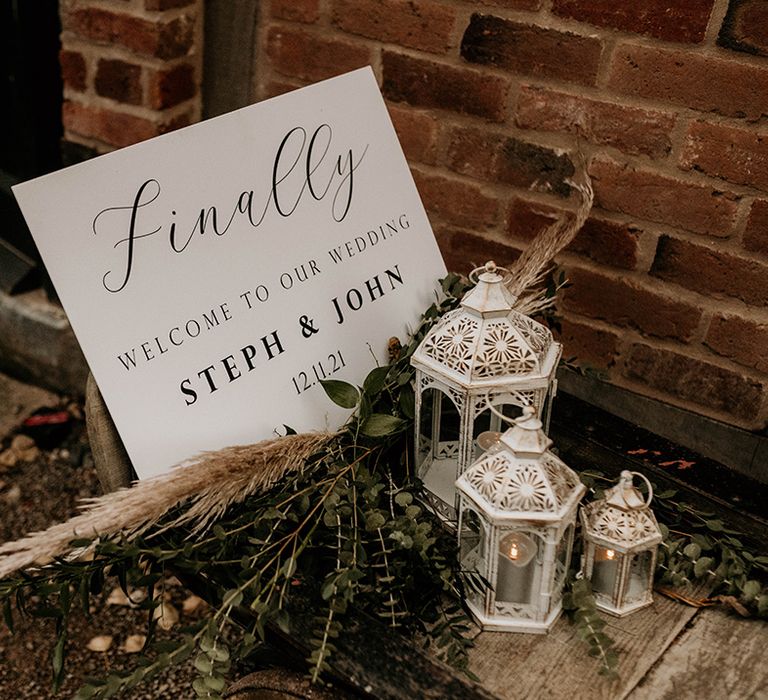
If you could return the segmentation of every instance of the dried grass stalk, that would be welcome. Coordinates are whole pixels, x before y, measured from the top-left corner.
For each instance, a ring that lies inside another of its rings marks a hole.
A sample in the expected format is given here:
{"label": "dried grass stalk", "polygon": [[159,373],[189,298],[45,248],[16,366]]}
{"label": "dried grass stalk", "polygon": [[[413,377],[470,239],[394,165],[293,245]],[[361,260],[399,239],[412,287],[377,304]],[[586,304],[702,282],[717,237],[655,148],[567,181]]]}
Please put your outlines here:
{"label": "dried grass stalk", "polygon": [[578,170],[577,180],[569,182],[576,191],[579,198],[579,206],[575,212],[566,212],[536,237],[510,268],[510,278],[506,285],[518,301],[514,309],[527,315],[533,315],[544,310],[554,303],[554,297],[548,298],[541,286],[556,255],[564,249],[574,238],[585,222],[591,210],[594,199],[594,194],[586,168],[582,166]]}
{"label": "dried grass stalk", "polygon": [[198,532],[220,516],[232,505],[242,501],[252,494],[265,490],[285,475],[302,469],[308,459],[319,451],[335,437],[336,433],[306,433],[262,441],[253,445],[237,446],[206,453],[192,461],[178,466],[166,474],[136,483],[132,486],[85,502],[83,513],[43,531],[30,534],[21,539],[0,545],[0,579],[34,564],[42,565],[71,550],[70,543],[73,539],[103,537],[120,531],[127,535],[138,534],[155,524],[171,509],[189,503],[189,507],[174,520],[172,525],[193,524],[193,530]]}

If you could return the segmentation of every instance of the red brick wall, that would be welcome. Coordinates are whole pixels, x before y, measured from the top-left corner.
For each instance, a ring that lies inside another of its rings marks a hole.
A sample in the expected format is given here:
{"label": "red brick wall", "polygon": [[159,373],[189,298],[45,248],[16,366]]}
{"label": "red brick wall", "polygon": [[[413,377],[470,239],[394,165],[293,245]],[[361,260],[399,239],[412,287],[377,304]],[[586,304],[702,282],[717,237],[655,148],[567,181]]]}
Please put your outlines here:
{"label": "red brick wall", "polygon": [[748,429],[764,429],[768,420],[768,14],[765,0],[331,0],[265,0],[261,20],[261,58],[257,67],[261,96],[272,95],[370,63],[376,72],[449,267],[465,272],[492,256],[499,264],[513,260],[521,246],[562,208],[573,206],[568,180],[581,149],[597,194],[593,215],[561,261],[573,283],[561,302],[566,353],[603,372],[616,384]]}
{"label": "red brick wall", "polygon": [[101,152],[128,145],[185,125],[199,119],[201,109],[199,85],[201,60],[202,0],[61,0],[62,36],[61,62],[64,86],[63,120],[66,140],[85,145]]}

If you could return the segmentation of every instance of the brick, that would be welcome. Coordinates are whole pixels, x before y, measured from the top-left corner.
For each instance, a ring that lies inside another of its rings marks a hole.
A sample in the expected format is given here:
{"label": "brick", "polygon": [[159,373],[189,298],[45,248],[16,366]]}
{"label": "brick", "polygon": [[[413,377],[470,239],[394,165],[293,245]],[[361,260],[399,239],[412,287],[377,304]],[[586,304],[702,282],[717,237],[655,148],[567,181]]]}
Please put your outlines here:
{"label": "brick", "polygon": [[447,155],[447,162],[450,168],[459,173],[473,177],[555,194],[565,198],[570,194],[571,188],[567,181],[573,175],[575,170],[570,157],[555,150],[515,138],[492,134],[480,129],[459,127],[452,130]]}
{"label": "brick", "polygon": [[85,60],[82,54],[76,51],[62,50],[59,54],[59,60],[61,69],[62,79],[66,87],[81,92],[85,90],[87,77],[87,69]]}
{"label": "brick", "polygon": [[175,8],[186,7],[192,4],[196,0],[144,0],[144,9],[151,11],[162,11]]}
{"label": "brick", "polygon": [[538,11],[542,5],[542,0],[480,0],[480,4],[487,6],[499,7],[507,9],[530,11]]}
{"label": "brick", "polygon": [[135,105],[142,104],[142,90],[141,79],[142,71],[141,66],[117,59],[99,59],[94,84],[95,89],[98,95],[120,102]]}
{"label": "brick", "polygon": [[663,235],[659,240],[655,257],[651,270],[652,275],[706,295],[735,297],[747,303],[760,307],[768,305],[768,265],[757,261],[743,258],[711,248]]}
{"label": "brick", "polygon": [[490,121],[499,122],[504,121],[506,100],[509,88],[508,81],[500,77],[483,74],[472,70],[432,62],[384,50],[383,59],[383,75],[382,90],[387,98],[396,102],[406,102],[414,106],[443,109],[484,118]]}
{"label": "brick", "polygon": [[733,193],[716,190],[710,187],[680,180],[646,169],[634,168],[609,158],[599,158],[592,161],[589,167],[595,193],[595,205],[609,211],[620,212],[646,220],[677,227],[698,233],[721,237],[728,237],[733,229],[740,197]]}
{"label": "brick", "polygon": [[176,105],[195,96],[197,89],[194,66],[188,64],[181,64],[166,70],[152,71],[149,78],[149,105],[154,109],[165,109]]}
{"label": "brick", "polygon": [[274,26],[268,33],[267,52],[275,69],[281,73],[308,81],[319,81],[370,64],[371,60],[370,50],[366,47],[317,35],[301,30],[285,29]]}
{"label": "brick", "polygon": [[768,200],[755,200],[752,205],[745,229],[743,240],[744,249],[751,251],[761,253],[768,255]]}
{"label": "brick", "polygon": [[194,42],[194,18],[186,15],[167,21],[154,21],[97,8],[87,8],[65,13],[63,17],[63,29],[104,44],[117,44],[140,54],[165,59],[170,59],[185,55],[190,51]]}
{"label": "brick", "polygon": [[766,384],[737,371],[695,358],[642,344],[634,344],[625,362],[624,375],[681,400],[690,402],[714,411],[720,411],[738,419],[751,428],[759,427],[756,418],[766,391]]}
{"label": "brick", "polygon": [[517,73],[539,77],[560,79],[587,85],[595,84],[603,44],[598,39],[517,22],[487,15],[474,14],[463,36],[461,46],[461,56],[469,62],[501,68]]}
{"label": "brick", "polygon": [[647,335],[687,342],[691,340],[697,329],[702,315],[700,310],[692,305],[648,290],[631,281],[612,277],[584,269],[573,268],[568,270],[568,277],[571,284],[565,291],[562,301],[564,309],[625,328],[630,328]]}
{"label": "brick", "polygon": [[704,112],[715,112],[726,116],[757,120],[768,113],[768,69],[736,61],[730,61],[692,52],[648,47],[625,43],[616,47],[609,71],[608,88],[618,92],[691,108]]}
{"label": "brick", "polygon": [[[592,215],[586,222],[566,250],[577,253],[603,264],[623,269],[635,269],[638,260],[640,243],[643,233],[642,229],[631,223],[620,223]],[[555,222],[562,211],[539,203],[517,197],[512,200],[508,214],[508,232],[511,237],[528,241],[532,239],[548,226]]]}
{"label": "brick", "polygon": [[71,101],[65,101],[62,110],[63,123],[66,130],[87,137],[96,139],[115,147],[124,147],[155,136],[164,131],[161,125],[143,118],[127,114],[85,105]]}
{"label": "brick", "polygon": [[521,251],[507,244],[483,238],[474,234],[436,225],[435,230],[436,238],[448,271],[467,274],[477,267],[483,265],[486,261],[492,260],[501,266],[508,266],[520,256]]}
{"label": "brick", "polygon": [[272,81],[265,86],[264,95],[265,99],[285,94],[301,87],[302,85],[280,81]]}
{"label": "brick", "polygon": [[495,225],[498,217],[499,205],[495,199],[486,195],[475,185],[443,177],[414,170],[413,175],[418,191],[427,210],[442,220],[453,225],[470,227],[477,230],[487,229]]}
{"label": "brick", "polygon": [[557,91],[530,86],[522,86],[517,102],[516,123],[521,128],[552,132],[565,132],[579,135],[593,144],[611,146],[631,155],[647,155],[653,158],[663,157],[671,151],[670,133],[675,124],[675,116],[666,112],[643,109],[594,100]]}
{"label": "brick", "polygon": [[734,183],[768,189],[768,131],[760,132],[731,127],[727,125],[697,121],[690,124],[680,157],[680,166],[685,169],[693,169]]}
{"label": "brick", "polygon": [[646,35],[673,42],[698,43],[703,41],[714,0],[632,0],[628,2],[618,2],[614,0],[555,0],[552,9],[554,14],[599,26]]}
{"label": "brick", "polygon": [[307,23],[315,23],[319,18],[319,0],[272,0],[270,6],[272,16],[279,19]]}
{"label": "brick", "polygon": [[761,56],[768,56],[768,4],[763,0],[730,0],[729,6],[718,36],[717,43],[721,46],[731,49]]}
{"label": "brick", "polygon": [[417,3],[410,0],[335,0],[333,6],[333,23],[341,29],[347,32],[383,42],[394,43],[400,46],[435,53],[446,53],[451,46],[453,29],[455,19],[455,9],[429,0],[422,0]]}
{"label": "brick", "polygon": [[755,369],[768,375],[768,324],[737,316],[719,315],[713,318],[704,342],[713,351],[738,363]]}
{"label": "brick", "polygon": [[616,333],[603,329],[595,327],[583,321],[576,321],[567,317],[560,320],[560,330],[557,336],[564,346],[563,355],[565,359],[570,360],[583,369],[590,368],[607,369],[613,366],[619,353],[620,338]]}
{"label": "brick", "polygon": [[389,112],[402,147],[407,159],[428,164],[434,164],[438,127],[438,121],[431,115],[417,112],[406,108],[390,105]]}

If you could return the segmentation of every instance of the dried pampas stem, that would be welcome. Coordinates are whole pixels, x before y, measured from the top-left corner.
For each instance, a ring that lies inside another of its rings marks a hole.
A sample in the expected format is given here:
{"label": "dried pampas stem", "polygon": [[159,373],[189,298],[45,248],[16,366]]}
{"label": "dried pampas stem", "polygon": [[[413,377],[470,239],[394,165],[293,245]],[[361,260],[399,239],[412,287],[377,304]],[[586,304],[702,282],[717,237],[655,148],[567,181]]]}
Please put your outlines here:
{"label": "dried pampas stem", "polygon": [[130,487],[87,501],[83,513],[44,531],[30,534],[22,539],[0,545],[0,579],[34,564],[42,565],[71,550],[70,543],[73,539],[103,537],[119,532],[129,535],[140,533],[159,521],[168,511],[187,502],[191,505],[173,521],[173,525],[194,523],[194,529],[199,530],[221,515],[232,505],[242,501],[250,495],[266,489],[288,473],[299,471],[310,457],[318,452],[335,437],[336,433],[307,433],[266,440],[252,445],[231,447],[207,453],[160,476],[136,483]]}
{"label": "dried pampas stem", "polygon": [[590,212],[594,201],[594,193],[583,163],[578,172],[577,179],[568,182],[576,191],[579,198],[579,205],[577,211],[565,213],[536,237],[517,260],[510,268],[510,278],[507,286],[509,290],[518,300],[514,309],[529,316],[544,310],[555,302],[553,297],[547,297],[543,290],[537,288],[543,281],[555,256],[571,242],[582,227]]}

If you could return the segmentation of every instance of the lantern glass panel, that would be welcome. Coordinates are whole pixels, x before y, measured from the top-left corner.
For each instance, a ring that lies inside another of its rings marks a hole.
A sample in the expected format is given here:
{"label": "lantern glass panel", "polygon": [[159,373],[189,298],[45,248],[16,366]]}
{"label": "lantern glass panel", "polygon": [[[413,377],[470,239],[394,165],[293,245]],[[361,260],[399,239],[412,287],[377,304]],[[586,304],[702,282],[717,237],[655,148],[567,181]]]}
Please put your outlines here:
{"label": "lantern glass panel", "polygon": [[437,409],[439,412],[439,404],[440,392],[436,389],[430,388],[425,390],[422,397],[418,430],[419,442],[418,458],[420,464],[429,457],[432,450],[432,442],[434,437],[435,421],[437,414],[435,405],[437,401]]}
{"label": "lantern glass panel", "polygon": [[522,532],[512,532],[501,538],[499,545],[498,561],[495,594],[496,603],[510,603],[525,604],[530,603],[538,555],[538,546],[536,540]]}
{"label": "lantern glass panel", "polygon": [[647,595],[650,589],[651,582],[652,552],[648,549],[637,553],[630,556],[628,571],[628,577],[623,603],[631,603],[643,600]]}
{"label": "lantern glass panel", "polygon": [[460,537],[460,560],[463,567],[469,570],[480,570],[485,558],[485,532],[479,516],[473,510],[465,510],[462,516],[462,521]]}
{"label": "lantern glass panel", "polygon": [[570,559],[575,528],[573,524],[569,524],[562,538],[557,542],[555,565],[556,569],[555,576],[555,590],[558,591],[562,588],[568,568]]}
{"label": "lantern glass panel", "polygon": [[593,574],[591,579],[593,591],[604,595],[613,598],[619,574],[621,562],[623,555],[617,551],[613,549],[596,546],[595,551]]}
{"label": "lantern glass panel", "polygon": [[455,496],[454,482],[455,484],[459,446],[459,430],[460,418],[458,410],[450,397],[438,389],[430,388],[423,393],[419,433],[419,459],[421,464],[420,473],[427,489],[443,502],[453,504]]}

